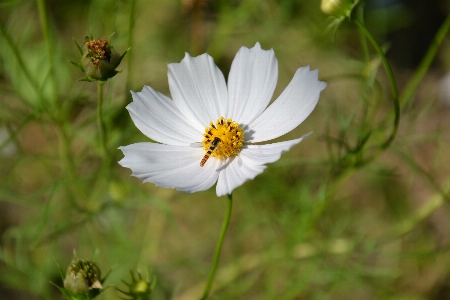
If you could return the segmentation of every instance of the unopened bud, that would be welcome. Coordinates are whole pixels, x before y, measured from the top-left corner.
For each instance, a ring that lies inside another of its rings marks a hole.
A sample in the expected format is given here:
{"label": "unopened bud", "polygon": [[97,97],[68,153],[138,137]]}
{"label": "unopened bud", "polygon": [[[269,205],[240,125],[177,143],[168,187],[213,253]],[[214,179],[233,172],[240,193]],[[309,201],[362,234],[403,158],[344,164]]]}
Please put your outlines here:
{"label": "unopened bud", "polygon": [[140,278],[136,278],[133,272],[131,272],[132,279],[132,283],[128,284],[124,282],[128,287],[129,291],[127,292],[123,291],[119,289],[117,290],[132,298],[129,300],[150,300],[152,292],[156,284],[156,280],[154,277],[151,281],[145,280],[144,280],[139,272],[138,273],[138,277]]}
{"label": "unopened bud", "polygon": [[137,296],[141,296],[141,297],[146,295],[149,294],[150,290],[150,287],[149,283],[143,280],[140,280],[135,282],[129,286],[130,292],[132,294]]}
{"label": "unopened bud", "polygon": [[100,269],[96,266],[94,262],[80,259],[74,258],[66,271],[66,275],[64,281],[64,288],[68,291],[75,295],[84,295],[88,294],[90,290],[95,289],[101,289],[102,285],[100,281]]}
{"label": "unopened bud", "polygon": [[127,49],[121,56],[110,44],[108,38],[100,39],[92,39],[89,37],[85,37],[84,47],[82,49],[77,43],[77,46],[82,55],[81,63],[71,62],[85,72],[86,76],[83,80],[88,81],[104,81],[115,76],[118,72],[116,69],[129,49]]}
{"label": "unopened bud", "polygon": [[351,13],[352,10],[356,3],[355,2],[354,4],[352,0],[322,0],[321,3],[321,8],[322,12],[328,15],[334,16],[338,18],[345,17],[350,17]]}

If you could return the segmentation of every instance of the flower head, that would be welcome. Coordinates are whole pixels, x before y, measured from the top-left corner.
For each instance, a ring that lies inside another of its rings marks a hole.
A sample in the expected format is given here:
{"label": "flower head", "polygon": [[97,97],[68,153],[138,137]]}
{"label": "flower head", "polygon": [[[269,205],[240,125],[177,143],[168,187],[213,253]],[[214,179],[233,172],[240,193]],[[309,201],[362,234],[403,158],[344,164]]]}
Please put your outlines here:
{"label": "flower head", "polygon": [[266,168],[265,164],[277,161],[281,154],[300,142],[305,136],[293,140],[262,145],[253,144],[274,139],[291,131],[306,119],[317,104],[320,93],[325,87],[326,83],[318,81],[318,70],[310,71],[309,66],[298,69],[289,85],[278,98],[268,107],[277,83],[278,71],[277,60],[273,50],[262,50],[258,42],[252,49],[242,47],[238,52],[232,64],[227,85],[223,75],[209,55],[205,54],[195,57],[186,54],[182,62],[169,64],[169,87],[173,100],[159,93],[146,85],[141,92],[132,92],[133,100],[127,107],[132,119],[140,131],[157,143],[139,143],[120,147],[125,156],[119,163],[133,171],[133,175],[147,182],[151,182],[159,186],[190,192],[206,190],[217,182],[216,192],[219,197],[230,193],[236,188],[261,173]]}
{"label": "flower head", "polygon": [[129,49],[127,49],[121,56],[111,45],[108,38],[100,39],[94,39],[91,37],[86,36],[83,49],[75,42],[82,57],[80,63],[70,62],[80,68],[87,76],[81,80],[88,81],[101,81],[103,82],[119,73],[116,69]]}

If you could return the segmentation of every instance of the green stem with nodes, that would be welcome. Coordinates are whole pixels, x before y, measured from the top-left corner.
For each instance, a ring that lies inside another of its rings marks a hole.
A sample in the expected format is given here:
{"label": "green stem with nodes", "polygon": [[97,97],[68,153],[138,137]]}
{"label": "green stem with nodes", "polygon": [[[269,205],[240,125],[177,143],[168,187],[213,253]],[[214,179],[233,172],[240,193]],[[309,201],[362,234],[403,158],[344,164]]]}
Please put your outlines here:
{"label": "green stem with nodes", "polygon": [[56,104],[57,98],[56,80],[54,71],[53,62],[55,58],[54,56],[52,44],[51,36],[48,24],[48,20],[46,11],[45,6],[45,0],[37,0],[38,7],[41,23],[44,38],[46,43],[47,53],[47,57],[49,69],[50,86],[52,94],[51,99],[52,104]]}
{"label": "green stem with nodes", "polygon": [[391,133],[385,142],[381,143],[380,150],[387,149],[395,138],[400,120],[400,108],[399,95],[394,75],[391,67],[388,61],[384,52],[378,44],[375,39],[367,29],[363,23],[356,19],[351,20],[357,25],[359,29],[367,38],[370,41],[380,57],[386,70],[389,80],[391,88],[394,104],[394,111],[395,115],[394,120],[394,124]]}
{"label": "green stem with nodes", "polygon": [[106,143],[105,128],[103,120],[103,107],[102,109],[103,103],[103,85],[99,80],[97,83],[98,92],[97,111],[97,123],[99,136],[101,152],[102,156],[105,157],[106,153]]}
{"label": "green stem with nodes", "polygon": [[407,85],[403,91],[400,101],[401,105],[404,106],[410,102],[419,84],[423,78],[430,66],[436,55],[437,51],[439,47],[442,43],[447,34],[450,30],[450,13],[444,22],[439,29],[425,55],[416,71],[412,77],[408,82]]}
{"label": "green stem with nodes", "polygon": [[228,194],[228,203],[226,212],[218,242],[217,243],[214,255],[212,266],[206,286],[201,300],[205,300],[208,298],[214,278],[216,273],[219,260],[223,242],[229,224],[232,208],[232,194]]}

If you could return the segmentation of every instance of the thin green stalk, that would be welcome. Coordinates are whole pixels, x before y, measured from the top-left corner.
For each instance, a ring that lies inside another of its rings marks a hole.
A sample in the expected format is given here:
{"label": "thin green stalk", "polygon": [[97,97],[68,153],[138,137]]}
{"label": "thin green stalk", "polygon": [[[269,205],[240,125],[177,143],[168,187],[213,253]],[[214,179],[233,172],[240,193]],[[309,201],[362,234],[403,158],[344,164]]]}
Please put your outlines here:
{"label": "thin green stalk", "polygon": [[14,131],[9,131],[9,136],[4,141],[0,143],[0,151],[1,151],[10,143],[16,140],[17,136],[28,124],[36,119],[36,115],[32,114],[30,115],[28,115],[18,126]]}
{"label": "thin green stalk", "polygon": [[80,211],[85,211],[78,202],[78,199],[87,199],[84,195],[84,190],[80,186],[78,180],[71,150],[70,140],[68,135],[66,126],[62,123],[56,127],[58,135],[60,156],[61,166],[62,164],[62,172],[68,177],[68,182],[65,186],[67,190],[67,197],[69,201],[73,204],[76,209]]}
{"label": "thin green stalk", "polygon": [[436,55],[437,51],[439,47],[442,43],[447,34],[450,30],[450,13],[444,22],[439,29],[425,55],[417,69],[412,77],[408,82],[401,95],[400,99],[400,103],[403,107],[410,102],[419,84],[423,78],[430,66]]}
{"label": "thin green stalk", "polygon": [[400,119],[400,108],[399,95],[394,75],[391,67],[387,59],[385,54],[374,38],[371,34],[367,29],[363,23],[356,19],[351,20],[357,25],[360,30],[367,38],[370,41],[380,57],[386,70],[389,80],[391,88],[394,105],[394,111],[395,115],[394,120],[394,124],[391,133],[387,139],[380,146],[380,150],[383,150],[389,147],[395,137],[397,132]]}
{"label": "thin green stalk", "polygon": [[106,141],[105,128],[103,120],[103,113],[102,109],[103,99],[103,85],[99,80],[97,83],[98,91],[97,112],[97,123],[99,136],[101,152],[103,157],[105,157],[106,153]]}
{"label": "thin green stalk", "polygon": [[223,242],[229,223],[232,209],[232,194],[228,195],[228,203],[226,212],[218,242],[215,251],[211,269],[207,283],[202,298],[201,296],[201,300],[205,300],[208,298],[214,278],[216,273],[219,260]]}
{"label": "thin green stalk", "polygon": [[429,197],[426,201],[413,215],[406,219],[401,222],[392,228],[389,236],[392,239],[397,239],[415,229],[417,226],[419,224],[425,220],[440,207],[447,203],[446,201],[450,195],[450,179],[447,179],[446,183],[444,184],[442,189],[437,192]]}
{"label": "thin green stalk", "polygon": [[92,184],[89,189],[93,191],[93,192],[89,194],[90,203],[96,203],[93,199],[99,199],[101,193],[105,190],[105,186],[108,182],[110,178],[110,171],[112,160],[112,156],[108,155],[107,146],[107,138],[104,120],[103,115],[103,83],[97,80],[97,118],[98,140],[100,153],[102,160],[101,166],[98,170],[98,176],[96,176],[96,179],[91,182]]}
{"label": "thin green stalk", "polygon": [[[128,49],[132,48],[133,40],[133,36],[134,20],[135,4],[135,0],[131,0],[130,3],[130,8],[128,30],[128,34],[127,49]],[[132,56],[132,52],[131,50],[128,54],[127,59],[127,76],[126,81],[127,91],[129,90],[131,79]],[[131,93],[127,92],[127,94]]]}
{"label": "thin green stalk", "polygon": [[[369,50],[367,42],[367,40],[362,32],[360,32],[361,38],[361,46],[363,54],[364,60],[367,64],[370,61]],[[360,4],[362,5],[358,5],[356,15],[359,20],[361,20],[361,22],[364,22],[364,5]]]}
{"label": "thin green stalk", "polygon": [[56,104],[57,98],[56,80],[54,70],[54,66],[53,62],[55,58],[54,56],[51,36],[48,24],[48,20],[46,11],[45,6],[45,0],[37,0],[38,7],[41,23],[44,39],[46,43],[47,53],[47,61],[48,59],[50,86],[52,95],[51,96],[51,100],[52,104]]}
{"label": "thin green stalk", "polygon": [[36,93],[40,94],[40,89],[38,84],[36,80],[31,74],[26,65],[19,50],[14,43],[11,37],[7,32],[1,23],[0,24],[0,31],[5,39],[6,42],[12,51],[15,57],[20,68]]}

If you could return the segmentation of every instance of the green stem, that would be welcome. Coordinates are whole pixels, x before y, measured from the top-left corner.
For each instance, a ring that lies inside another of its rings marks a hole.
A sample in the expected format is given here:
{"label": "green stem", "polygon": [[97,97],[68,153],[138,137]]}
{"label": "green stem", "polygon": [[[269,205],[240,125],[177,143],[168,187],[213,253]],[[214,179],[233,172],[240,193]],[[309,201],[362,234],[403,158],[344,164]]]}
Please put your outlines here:
{"label": "green stem", "polygon": [[443,189],[432,195],[416,212],[416,213],[409,217],[408,219],[404,220],[392,228],[390,235],[391,239],[398,239],[402,236],[410,232],[416,228],[418,224],[419,224],[428,218],[429,216],[446,203],[446,199],[448,199],[450,191],[450,181],[448,178],[447,181],[444,185]]}
{"label": "green stem", "polygon": [[394,75],[391,67],[388,61],[384,52],[371,34],[367,29],[363,23],[356,19],[353,19],[353,21],[372,44],[375,49],[380,57],[386,70],[389,80],[391,88],[394,104],[394,111],[395,115],[394,120],[394,124],[391,133],[387,139],[381,144],[380,149],[381,150],[387,149],[395,138],[400,120],[400,108],[399,95]]}
{"label": "green stem", "polygon": [[232,209],[232,194],[231,194],[229,195],[228,196],[228,203],[226,212],[218,242],[217,243],[214,255],[212,266],[206,286],[202,298],[201,296],[201,300],[205,300],[208,298],[214,278],[216,273],[219,260],[223,242],[229,223]]}
{"label": "green stem", "polygon": [[78,211],[85,211],[78,202],[78,199],[86,199],[83,188],[79,184],[77,176],[71,148],[70,138],[68,134],[66,126],[62,123],[56,127],[59,138],[58,137],[59,143],[60,158],[62,169],[62,173],[66,175],[69,183],[65,185],[67,190],[67,198]]}
{"label": "green stem", "polygon": [[[361,38],[361,46],[364,58],[364,60],[367,64],[370,60],[369,49],[368,47],[367,40],[362,32],[360,32]],[[356,16],[363,24],[364,21],[364,5],[358,5],[357,9]]]}
{"label": "green stem", "polygon": [[14,43],[11,37],[7,32],[1,23],[0,24],[0,33],[3,35],[6,42],[12,51],[18,63],[19,67],[23,72],[25,76],[31,85],[35,92],[41,96],[39,85],[35,79],[31,74],[25,63],[19,50],[15,44]]}
{"label": "green stem", "polygon": [[99,80],[97,83],[98,91],[97,112],[97,123],[99,136],[101,152],[102,156],[105,157],[106,153],[106,143],[105,128],[103,120],[103,113],[102,109],[103,99],[103,85]]}
{"label": "green stem", "polygon": [[439,29],[425,55],[416,71],[412,77],[408,82],[402,93],[400,100],[401,105],[404,106],[411,100],[419,84],[423,78],[430,66],[436,55],[437,51],[450,29],[450,13],[444,22]]}
{"label": "green stem", "polygon": [[[18,126],[15,130],[8,130],[9,136],[2,142],[0,142],[0,151],[1,151],[10,143],[14,142],[19,134],[26,126],[37,118],[37,116],[33,114],[31,114],[26,117]],[[8,126],[7,129],[9,129]]]}
{"label": "green stem", "polygon": [[54,70],[53,62],[55,59],[53,51],[51,36],[48,24],[48,20],[46,11],[45,6],[45,0],[37,0],[38,7],[41,23],[44,38],[46,43],[47,53],[47,57],[49,69],[50,86],[52,95],[51,96],[51,100],[52,104],[56,104],[57,96],[56,84],[56,80]]}
{"label": "green stem", "polygon": [[[135,0],[131,0],[130,3],[129,23],[128,28],[128,34],[127,49],[128,49],[132,48],[133,38],[133,34],[132,34],[134,26],[134,20],[135,4]],[[127,72],[126,85],[128,91],[129,89],[131,78],[132,56],[132,52],[131,50],[128,54],[127,59]],[[128,96],[131,93],[127,92]]]}

